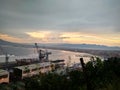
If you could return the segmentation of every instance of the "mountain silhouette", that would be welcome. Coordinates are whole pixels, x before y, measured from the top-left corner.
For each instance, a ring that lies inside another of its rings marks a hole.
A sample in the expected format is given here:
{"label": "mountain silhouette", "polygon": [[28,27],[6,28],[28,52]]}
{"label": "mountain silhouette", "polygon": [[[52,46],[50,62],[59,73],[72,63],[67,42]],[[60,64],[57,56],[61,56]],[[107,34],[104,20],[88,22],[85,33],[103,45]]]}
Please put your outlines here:
{"label": "mountain silhouette", "polygon": [[[65,43],[61,44],[45,44],[41,43],[43,44],[39,43],[37,44],[41,47],[50,47],[55,48],[53,47],[58,48],[70,48],[83,49],[91,49],[95,50],[93,49],[98,50],[120,50],[120,47],[112,46],[110,46],[112,47],[103,45],[89,44],[69,44]],[[0,45],[6,45],[20,47],[25,47],[29,48],[34,47],[34,44],[26,44],[11,42],[0,39]]]}

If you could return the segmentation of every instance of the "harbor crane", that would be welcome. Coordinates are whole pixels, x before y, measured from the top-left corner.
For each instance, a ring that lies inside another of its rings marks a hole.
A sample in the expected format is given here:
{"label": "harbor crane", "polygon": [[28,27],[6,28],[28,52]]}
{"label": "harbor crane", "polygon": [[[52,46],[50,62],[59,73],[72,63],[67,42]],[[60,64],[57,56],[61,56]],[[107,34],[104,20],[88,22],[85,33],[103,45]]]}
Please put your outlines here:
{"label": "harbor crane", "polygon": [[39,56],[39,61],[42,62],[42,60],[48,61],[49,55],[50,54],[52,53],[50,52],[49,52],[46,50],[47,51],[39,49],[38,45],[37,44],[36,42],[35,45],[37,52]]}

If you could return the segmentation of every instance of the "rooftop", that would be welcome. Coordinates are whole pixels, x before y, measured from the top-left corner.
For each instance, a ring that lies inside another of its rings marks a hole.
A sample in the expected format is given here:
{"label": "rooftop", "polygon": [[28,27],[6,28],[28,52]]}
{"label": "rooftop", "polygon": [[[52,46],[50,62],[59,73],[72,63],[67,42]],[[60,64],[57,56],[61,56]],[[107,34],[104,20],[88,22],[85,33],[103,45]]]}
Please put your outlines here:
{"label": "rooftop", "polygon": [[10,73],[8,71],[1,69],[0,70],[0,76]]}

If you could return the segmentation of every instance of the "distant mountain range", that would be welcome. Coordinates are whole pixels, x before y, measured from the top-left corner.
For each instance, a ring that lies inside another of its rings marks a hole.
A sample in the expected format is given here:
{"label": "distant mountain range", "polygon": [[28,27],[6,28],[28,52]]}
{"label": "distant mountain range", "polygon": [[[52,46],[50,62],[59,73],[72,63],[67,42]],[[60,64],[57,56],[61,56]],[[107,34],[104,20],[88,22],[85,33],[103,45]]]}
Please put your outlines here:
{"label": "distant mountain range", "polygon": [[[42,47],[46,47],[50,48],[48,47],[52,48],[56,47],[54,48],[66,48],[79,49],[87,49],[100,50],[120,50],[120,47],[111,47],[103,45],[89,44],[65,44],[67,43],[61,44],[43,44],[39,43],[38,46]],[[24,44],[11,42],[5,41],[1,39],[0,40],[0,45],[7,45],[19,47],[29,47],[27,48],[35,47],[34,44]]]}
{"label": "distant mountain range", "polygon": [[0,45],[15,46],[16,47],[33,47],[33,45],[20,43],[11,42],[0,39]]}
{"label": "distant mountain range", "polygon": [[83,49],[87,49],[100,50],[120,50],[120,47],[112,47],[103,45],[89,44],[59,44],[58,47],[64,47],[68,48],[66,47],[72,48]]}

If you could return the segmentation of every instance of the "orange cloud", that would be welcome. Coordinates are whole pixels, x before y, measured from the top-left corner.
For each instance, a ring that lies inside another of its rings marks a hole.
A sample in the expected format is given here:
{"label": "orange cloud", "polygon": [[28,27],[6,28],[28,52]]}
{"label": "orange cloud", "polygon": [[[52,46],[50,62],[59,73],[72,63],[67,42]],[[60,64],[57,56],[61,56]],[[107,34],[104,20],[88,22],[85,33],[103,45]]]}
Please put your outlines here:
{"label": "orange cloud", "polygon": [[96,44],[107,45],[112,46],[113,45],[120,46],[120,38],[119,34],[114,35],[116,34],[108,34],[110,35],[102,34],[96,34],[98,35],[92,34],[88,34],[76,32],[65,32],[67,33],[62,33],[60,37],[71,37],[69,38],[63,38],[63,41],[67,43],[72,43],[76,44],[77,42],[77,44],[81,43]]}
{"label": "orange cloud", "polygon": [[23,42],[25,41],[19,38],[15,37],[5,34],[0,33],[0,39],[1,39],[12,42],[16,42],[21,43],[19,42]]}
{"label": "orange cloud", "polygon": [[45,39],[46,38],[52,33],[48,31],[40,31],[38,32],[26,32],[26,34],[33,38]]}
{"label": "orange cloud", "polygon": [[[82,43],[95,44],[107,45],[111,46],[113,45],[120,46],[120,38],[119,34],[114,34],[110,33],[109,35],[105,34],[92,34],[88,33],[74,32],[62,32],[58,34],[48,31],[40,31],[38,32],[26,32],[27,36],[28,35],[35,40],[35,39],[39,39],[41,42],[46,43],[67,43],[80,44]],[[56,39],[51,39],[54,38]]]}
{"label": "orange cloud", "polygon": [[92,34],[88,33],[74,32],[59,32],[61,33],[54,32],[47,30],[49,31],[40,31],[34,32],[36,31],[32,32],[25,32],[28,36],[28,38],[25,38],[23,41],[23,39],[12,36],[5,34],[0,33],[0,39],[6,40],[9,41],[15,42],[34,43],[36,42],[41,43],[66,43],[81,44],[81,43],[94,44],[106,45],[113,46],[120,46],[120,34],[118,33],[111,34],[113,33],[105,34]]}
{"label": "orange cloud", "polygon": [[33,38],[34,40],[32,41],[37,40],[39,41],[37,42],[44,43],[57,43],[62,41],[60,40],[58,40],[59,35],[60,34],[49,31],[39,31],[35,32],[26,32],[27,35],[29,35],[29,38]]}

